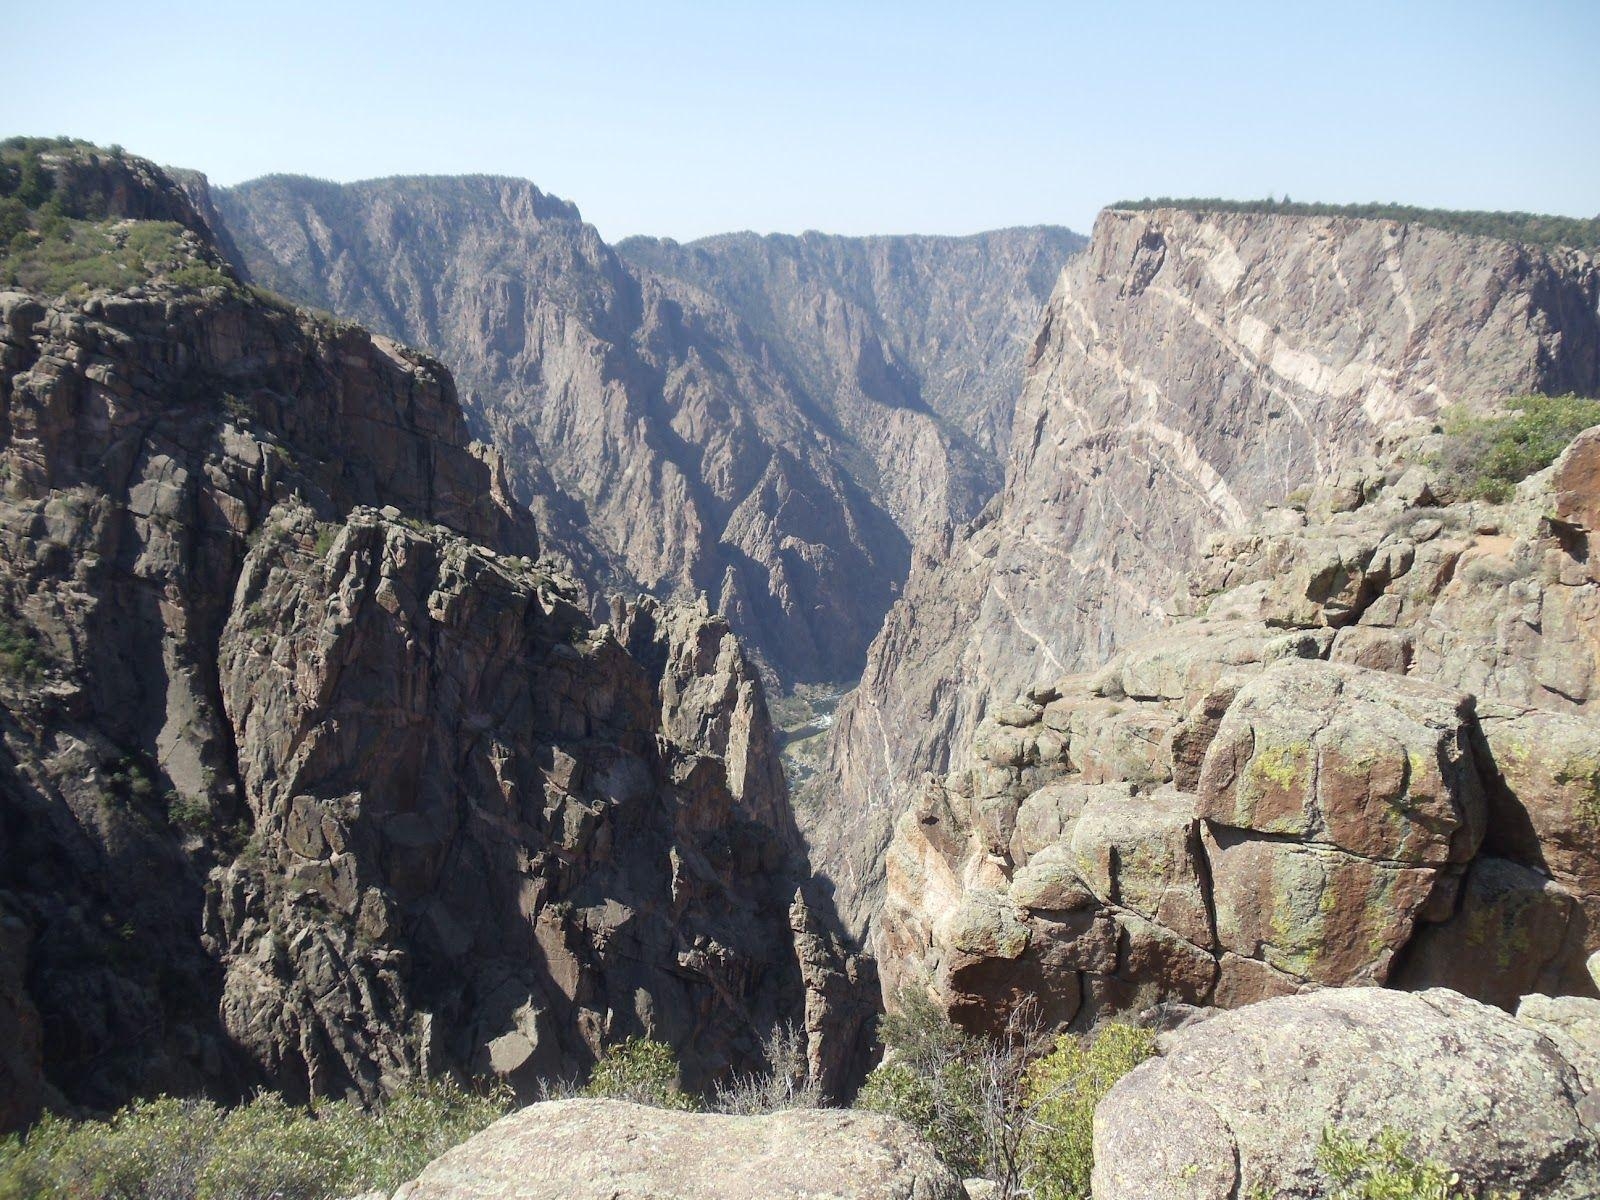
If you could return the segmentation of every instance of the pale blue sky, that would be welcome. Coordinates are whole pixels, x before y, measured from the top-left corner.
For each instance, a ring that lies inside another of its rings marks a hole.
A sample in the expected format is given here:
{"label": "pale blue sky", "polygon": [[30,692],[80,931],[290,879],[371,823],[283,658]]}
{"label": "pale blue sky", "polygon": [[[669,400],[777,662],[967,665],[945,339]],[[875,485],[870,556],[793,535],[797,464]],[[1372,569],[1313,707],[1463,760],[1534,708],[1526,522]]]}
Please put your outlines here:
{"label": "pale blue sky", "polygon": [[7,4],[7,77],[0,95],[0,132],[70,133],[206,172],[223,184],[280,171],[347,180],[402,173],[486,172],[524,176],[577,204],[609,239],[645,232],[687,238],[719,231],[958,232],[1044,221],[1086,229],[1103,203],[1144,194],[1262,196],[1545,211],[1586,216],[1600,212],[1600,0],[1377,3],[1004,3],[885,2],[425,3],[43,2]]}

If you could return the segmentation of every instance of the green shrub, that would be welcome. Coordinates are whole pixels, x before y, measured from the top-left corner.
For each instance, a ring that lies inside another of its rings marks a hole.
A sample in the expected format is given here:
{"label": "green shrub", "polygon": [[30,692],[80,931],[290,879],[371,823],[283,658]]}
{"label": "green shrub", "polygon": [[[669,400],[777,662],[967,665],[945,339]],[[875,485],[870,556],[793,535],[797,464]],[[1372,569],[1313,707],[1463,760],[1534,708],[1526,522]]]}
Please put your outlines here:
{"label": "green shrub", "polygon": [[1118,1079],[1155,1052],[1152,1032],[1109,1024],[1091,1041],[1065,1035],[1047,1039],[1032,1009],[1014,1012],[997,1038],[978,1037],[961,1032],[925,996],[899,996],[895,1014],[885,1019],[882,1036],[890,1054],[865,1082],[856,1106],[900,1118],[917,1129],[952,1170],[964,1176],[981,1176],[997,1182],[1002,1196],[1025,1195],[1043,1200],[1085,1200],[1089,1195],[1093,1108]]}
{"label": "green shrub", "polygon": [[1572,395],[1560,396],[1529,395],[1508,402],[1509,413],[1497,416],[1454,415],[1445,423],[1445,443],[1437,461],[1453,484],[1466,496],[1498,503],[1508,500],[1519,482],[1551,464],[1579,432],[1600,422],[1600,402]]}
{"label": "green shrub", "polygon": [[888,1053],[885,1061],[868,1076],[855,1102],[859,1108],[899,1118],[917,1129],[951,1169],[964,1176],[982,1175],[988,1166],[982,1041],[957,1029],[925,995],[907,992],[896,999],[895,1011],[883,1019],[880,1032]]}
{"label": "green shrub", "polygon": [[295,1108],[269,1094],[227,1112],[208,1102],[169,1099],[135,1102],[104,1123],[45,1117],[25,1136],[0,1140],[0,1200],[255,1200],[272,1195],[282,1200],[328,1200],[370,1190],[388,1192],[415,1175],[431,1160],[493,1122],[510,1108],[508,1094],[472,1095],[445,1081],[415,1082],[372,1112],[348,1102],[325,1104],[313,1110]]}
{"label": "green shrub", "polygon": [[1155,1038],[1150,1031],[1112,1023],[1102,1028],[1092,1042],[1062,1034],[1052,1051],[1032,1064],[1024,1077],[1025,1102],[1032,1119],[1032,1132],[1023,1149],[1028,1175],[1040,1200],[1087,1200],[1092,1166],[1092,1120],[1095,1107],[1117,1081],[1155,1052]]}
{"label": "green shrub", "polygon": [[48,660],[32,631],[16,620],[0,614],[0,673],[27,683],[37,682],[47,668]]}
{"label": "green shrub", "polygon": [[0,198],[0,254],[7,252],[14,242],[18,242],[27,233],[31,226],[29,211],[21,201],[11,197]]}
{"label": "green shrub", "polygon": [[317,558],[325,558],[335,544],[340,527],[331,523],[325,524],[319,522],[313,551]]}
{"label": "green shrub", "polygon": [[277,1096],[264,1096],[229,1114],[199,1182],[196,1200],[251,1200],[264,1195],[281,1195],[284,1200],[321,1200],[369,1191],[390,1192],[416,1175],[434,1158],[486,1127],[509,1110],[509,1095],[501,1090],[484,1096],[470,1094],[444,1080],[415,1083],[370,1112],[349,1101],[319,1106],[312,1115],[288,1106]]}
{"label": "green shrub", "polygon": [[1328,1200],[1515,1200],[1514,1194],[1477,1191],[1456,1173],[1437,1163],[1416,1161],[1407,1154],[1404,1134],[1387,1128],[1373,1142],[1364,1142],[1333,1129],[1325,1130],[1317,1154],[1318,1167],[1332,1186]]}
{"label": "green shrub", "polygon": [[167,797],[167,815],[170,822],[178,828],[194,834],[205,834],[215,831],[215,815],[208,799],[204,796],[191,797],[173,791]]}
{"label": "green shrub", "polygon": [[674,1051],[668,1045],[643,1038],[632,1038],[604,1050],[581,1094],[588,1097],[616,1099],[657,1107],[692,1111],[699,1107],[697,1099],[683,1092],[679,1085],[679,1068]]}
{"label": "green shrub", "polygon": [[46,1115],[23,1141],[15,1137],[0,1143],[0,1200],[186,1200],[197,1195],[195,1186],[223,1121],[223,1113],[210,1103],[164,1099],[136,1102],[120,1111],[107,1122],[75,1122]]}
{"label": "green shrub", "polygon": [[[82,295],[95,288],[119,289],[160,278],[181,288],[224,287],[236,291],[241,287],[215,264],[198,259],[180,224],[157,221],[87,221],[70,219],[53,199],[33,213],[33,230],[19,224],[14,208],[0,207],[0,227],[12,230],[10,237],[0,237],[0,285],[13,286],[46,295]],[[0,201],[0,206],[10,206],[15,201]]]}

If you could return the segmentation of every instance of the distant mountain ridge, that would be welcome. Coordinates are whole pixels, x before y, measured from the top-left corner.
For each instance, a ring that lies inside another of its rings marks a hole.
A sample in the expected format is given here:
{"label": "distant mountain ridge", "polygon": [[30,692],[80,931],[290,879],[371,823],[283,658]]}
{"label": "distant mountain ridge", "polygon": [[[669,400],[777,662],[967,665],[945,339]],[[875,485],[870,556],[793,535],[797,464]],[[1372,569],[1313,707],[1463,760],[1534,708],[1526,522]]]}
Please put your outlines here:
{"label": "distant mountain ridge", "polygon": [[912,542],[972,517],[999,483],[995,446],[1005,440],[1027,340],[1055,276],[1082,240],[1065,230],[1011,230],[969,238],[765,239],[739,234],[686,247],[636,238],[614,249],[571,206],[524,181],[485,176],[400,178],[345,185],[281,175],[214,192],[214,202],[253,279],[300,301],[348,315],[439,355],[458,374],[474,429],[503,449],[518,496],[535,510],[547,547],[564,555],[598,590],[642,588],[664,595],[703,593],[784,681],[851,679],[909,569]]}
{"label": "distant mountain ridge", "polygon": [[[966,521],[1000,485],[1012,411],[1020,385],[1020,364],[1040,308],[1065,262],[1085,245],[1085,238],[1059,227],[1014,227],[961,237],[912,235],[847,237],[810,232],[797,236],[733,233],[680,244],[669,240],[629,238],[617,247],[629,262],[704,290],[732,308],[783,356],[784,363],[864,454],[903,529],[914,532],[919,516]],[[894,464],[876,421],[885,406],[923,412],[935,418],[948,441],[952,468],[942,503],[895,502]]]}

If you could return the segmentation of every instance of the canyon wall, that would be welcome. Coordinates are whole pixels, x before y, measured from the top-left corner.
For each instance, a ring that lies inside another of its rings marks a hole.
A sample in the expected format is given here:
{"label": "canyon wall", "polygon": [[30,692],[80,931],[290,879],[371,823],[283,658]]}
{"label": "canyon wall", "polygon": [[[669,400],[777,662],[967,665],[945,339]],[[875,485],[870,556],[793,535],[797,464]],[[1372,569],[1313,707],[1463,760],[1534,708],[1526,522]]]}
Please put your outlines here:
{"label": "canyon wall", "polygon": [[1399,421],[1534,390],[1594,392],[1600,385],[1596,265],[1579,252],[1539,250],[1386,221],[1152,210],[1102,213],[1088,250],[1062,273],[1030,355],[1002,492],[969,527],[918,547],[910,579],[871,648],[861,685],[841,706],[833,736],[831,802],[813,836],[817,862],[831,876],[855,929],[865,929],[882,893],[883,850],[923,773],[963,767],[983,711],[1054,677],[1100,663],[1124,639],[1161,627],[1180,573],[1207,533],[1237,527],[1297,486],[1327,477]]}
{"label": "canyon wall", "polygon": [[[196,212],[181,211],[183,261],[158,264],[120,286],[0,294],[0,1006],[1,1124],[24,1122],[44,1102],[108,1108],[149,1092],[375,1097],[410,1075],[501,1078],[519,1087],[581,1070],[607,1039],[642,1033],[674,1044],[692,1084],[759,1063],[760,1039],[780,1020],[804,1025],[815,1072],[834,1087],[859,1058],[858,967],[837,944],[827,909],[808,905],[808,874],[780,775],[761,682],[724,620],[702,609],[619,602],[597,626],[570,582],[542,567],[534,522],[512,498],[495,451],[471,441],[451,376],[436,360],[351,324],[300,310],[232,280]],[[147,205],[99,201],[106,237],[139,234],[149,204],[186,204],[171,180],[143,161],[78,146],[43,155],[62,196],[90,166],[157,190]]]}
{"label": "canyon wall", "polygon": [[892,838],[877,944],[887,997],[926,988],[963,1024],[993,1030],[1021,1005],[1040,1005],[1047,1020],[1080,1027],[1173,1004],[1230,1007],[1324,986],[1445,987],[1511,1010],[1525,995],[1596,995],[1588,960],[1600,950],[1600,591],[1590,545],[1600,526],[1600,427],[1591,428],[1504,504],[1453,494],[1451,475],[1426,465],[1440,451],[1440,434],[1390,444],[1381,458],[1354,464],[1238,532],[1213,536],[1183,590],[1189,617],[1127,646],[1101,668],[1036,688],[1030,701],[994,707],[977,728],[972,766],[927,783]]}
{"label": "canyon wall", "polygon": [[633,240],[619,254],[572,207],[522,181],[484,177],[391,179],[343,186],[276,176],[214,193],[217,206],[254,278],[299,300],[346,314],[442,356],[461,378],[476,430],[503,450],[518,497],[536,513],[547,544],[599,591],[642,588],[667,598],[705,596],[782,682],[851,680],[909,568],[911,540],[970,516],[999,483],[991,458],[994,427],[1007,421],[1021,369],[1021,346],[1054,275],[1078,241],[1066,231],[1013,230],[971,239],[718,239],[689,246]]}

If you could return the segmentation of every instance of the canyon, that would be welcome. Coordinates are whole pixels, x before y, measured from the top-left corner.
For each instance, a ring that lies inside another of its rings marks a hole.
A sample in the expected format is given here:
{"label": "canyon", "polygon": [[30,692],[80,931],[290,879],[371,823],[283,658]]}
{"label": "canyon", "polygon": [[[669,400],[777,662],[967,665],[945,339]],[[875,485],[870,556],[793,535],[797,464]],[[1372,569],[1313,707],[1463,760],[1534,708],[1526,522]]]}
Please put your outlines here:
{"label": "canyon", "polygon": [[[633,1031],[679,1046],[690,1076],[707,1079],[758,1059],[760,1040],[778,1022],[802,1028],[815,1076],[837,1088],[860,1060],[867,1017],[858,965],[808,898],[809,872],[783,788],[760,680],[724,621],[701,607],[615,601],[605,622],[592,622],[574,584],[538,566],[539,535],[491,448],[471,442],[450,374],[427,355],[241,285],[177,185],[143,161],[67,143],[38,153],[59,197],[114,239],[144,234],[153,197],[174,215],[174,259],[146,259],[137,280],[80,295],[0,294],[0,393],[5,405],[0,571],[6,647],[0,889],[4,928],[4,1124],[24,1123],[43,1105],[108,1109],[152,1091],[236,1096],[265,1085],[289,1097],[378,1096],[408,1075],[488,1076],[521,1087],[582,1070],[606,1041]],[[110,186],[74,190],[91,173]]]}
{"label": "canyon", "polygon": [[[874,1021],[915,995],[967,1031],[1003,1035],[1019,1012],[1075,1033],[1130,1019],[1217,1054],[1230,1009],[1252,1004],[1290,1024],[1392,1011],[1532,1045],[1523,1016],[1598,997],[1600,726],[1592,708],[1600,669],[1600,429],[1576,430],[1503,495],[1473,491],[1450,462],[1459,426],[1536,396],[1600,397],[1600,270],[1591,254],[1389,219],[1161,207],[1107,208],[1088,240],[1051,226],[951,237],[724,236],[605,242],[573,206],[520,179],[421,176],[343,185],[279,175],[228,188],[81,142],[27,148],[72,216],[69,243],[102,238],[118,274],[104,282],[0,287],[0,983],[0,1128],[60,1107],[102,1111],[151,1092],[377,1100],[408,1079],[441,1075],[504,1084],[529,1099],[629,1036],[667,1042],[692,1090],[756,1069],[773,1029],[798,1029],[810,1079],[846,1099],[875,1057]],[[1595,1079],[1560,1032],[1559,1167],[1586,1186]],[[787,777],[777,713],[802,710],[809,774]],[[1105,1178],[1135,1195],[1148,1162],[1129,1154]],[[666,1120],[577,1104],[570,1122]],[[687,1146],[716,1135],[708,1117],[673,1121]],[[1159,1088],[1118,1102],[1162,1119]],[[873,1156],[901,1135],[865,1121]]]}
{"label": "canyon", "polygon": [[1025,345],[1060,267],[1083,241],[1065,229],[1017,229],[965,238],[726,237],[688,245],[639,238],[609,247],[573,206],[519,180],[483,177],[390,179],[342,186],[274,176],[212,194],[251,278],[298,301],[336,312],[443,357],[459,376],[474,429],[503,450],[518,498],[531,505],[550,548],[597,595],[626,588],[689,601],[703,593],[779,685],[854,681],[870,641],[908,573],[912,544],[971,517],[1000,484],[995,451],[1009,425]]}
{"label": "canyon", "polygon": [[853,929],[865,930],[882,894],[883,847],[922,776],[968,765],[974,733],[986,710],[1016,700],[1031,686],[1099,665],[1123,640],[1159,629],[1172,612],[1171,594],[1208,533],[1238,527],[1292,491],[1329,478],[1399,422],[1489,404],[1528,391],[1596,393],[1600,378],[1594,260],[1576,251],[1547,251],[1395,222],[1159,210],[1102,213],[1089,250],[1062,274],[1031,352],[1001,493],[970,526],[920,547],[909,581],[871,648],[861,686],[841,704],[830,749],[835,805],[815,836]]}

